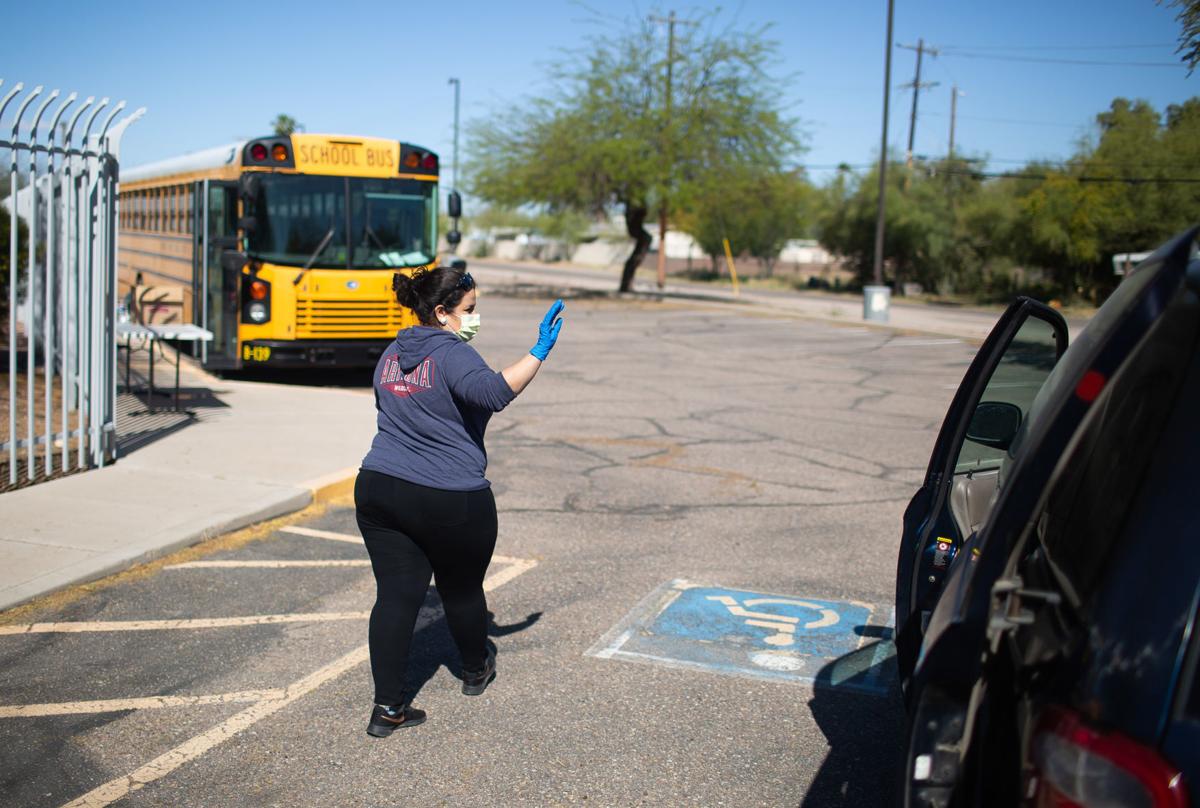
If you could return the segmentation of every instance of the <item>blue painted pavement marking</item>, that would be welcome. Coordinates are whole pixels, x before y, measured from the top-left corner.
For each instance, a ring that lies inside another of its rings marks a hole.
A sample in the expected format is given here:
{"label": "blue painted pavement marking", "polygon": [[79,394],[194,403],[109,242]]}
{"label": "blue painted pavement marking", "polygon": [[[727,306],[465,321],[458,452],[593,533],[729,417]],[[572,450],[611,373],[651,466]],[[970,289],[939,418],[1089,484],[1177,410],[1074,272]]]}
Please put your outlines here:
{"label": "blue painted pavement marking", "polygon": [[592,656],[712,671],[720,673],[852,689],[877,694],[887,693],[894,676],[894,649],[890,640],[891,610],[858,602],[752,592],[675,580],[660,586],[586,653]]}

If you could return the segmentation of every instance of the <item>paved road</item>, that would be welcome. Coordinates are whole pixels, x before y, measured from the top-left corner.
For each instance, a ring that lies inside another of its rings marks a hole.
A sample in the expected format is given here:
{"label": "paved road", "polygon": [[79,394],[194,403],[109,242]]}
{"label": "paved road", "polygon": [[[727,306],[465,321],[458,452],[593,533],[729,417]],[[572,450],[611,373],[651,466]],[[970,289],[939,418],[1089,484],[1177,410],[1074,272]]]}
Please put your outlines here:
{"label": "paved road", "polygon": [[[885,639],[900,514],[921,476],[941,415],[974,349],[964,343],[685,304],[576,299],[557,350],[532,388],[492,422],[488,443],[501,523],[497,560],[488,578],[500,677],[482,698],[460,696],[456,660],[433,592],[422,614],[413,665],[428,723],[380,742],[364,735],[371,691],[363,647],[373,586],[348,502],[313,510],[256,532],[224,538],[158,565],[0,617],[0,804],[34,806],[122,804],[131,806],[573,805],[863,806],[888,804],[903,729]],[[522,354],[548,301],[497,296],[484,292],[478,347],[495,367]],[[699,599],[730,621],[724,641],[703,637],[704,621],[636,630],[639,605],[666,591],[667,614],[700,590],[672,589],[679,582],[724,588]],[[739,671],[728,664],[739,648],[756,661]],[[338,562],[304,566],[265,562]]]}
{"label": "paved road", "polygon": [[[678,298],[751,304],[761,309],[776,310],[813,319],[860,326],[863,320],[862,296],[811,291],[742,287],[740,295],[735,295],[728,284],[692,282],[671,277],[664,288],[669,295]],[[1002,312],[997,308],[969,307],[929,304],[898,299],[891,302],[888,326],[899,330],[953,336],[980,342],[987,336]],[[619,275],[615,270],[590,268],[561,264],[541,264],[526,262],[507,262],[484,258],[469,260],[471,271],[485,282],[550,286],[568,284],[577,289],[610,294],[617,288]],[[652,268],[642,267],[635,279],[634,292],[652,296],[659,294]],[[1070,318],[1068,322],[1072,339],[1086,327],[1087,318]]]}

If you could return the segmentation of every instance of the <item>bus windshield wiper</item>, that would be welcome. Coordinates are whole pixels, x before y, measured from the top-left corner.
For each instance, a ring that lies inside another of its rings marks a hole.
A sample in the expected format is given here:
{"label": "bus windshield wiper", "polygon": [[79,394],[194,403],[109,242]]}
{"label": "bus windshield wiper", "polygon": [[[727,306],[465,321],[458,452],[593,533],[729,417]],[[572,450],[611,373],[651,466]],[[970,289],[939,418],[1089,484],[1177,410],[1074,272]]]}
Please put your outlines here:
{"label": "bus windshield wiper", "polygon": [[302,278],[307,273],[331,240],[335,232],[335,226],[331,224],[331,227],[322,239],[302,269],[296,276],[293,281],[293,286],[298,285]]}

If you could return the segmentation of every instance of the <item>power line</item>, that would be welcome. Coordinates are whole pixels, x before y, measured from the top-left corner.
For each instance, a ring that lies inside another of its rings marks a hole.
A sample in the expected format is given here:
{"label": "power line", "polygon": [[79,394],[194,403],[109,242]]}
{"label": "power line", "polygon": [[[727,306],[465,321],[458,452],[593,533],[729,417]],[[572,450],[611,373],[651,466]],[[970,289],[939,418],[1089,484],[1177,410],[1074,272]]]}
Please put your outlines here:
{"label": "power line", "polygon": [[[1089,124],[1071,124],[1059,122],[1034,121],[1028,120],[996,118],[964,115],[958,115],[959,119],[993,123],[997,123],[1021,125],[1029,125],[1076,128]],[[930,111],[921,114],[927,116],[940,117],[944,117],[944,113]]]}
{"label": "power line", "polygon": [[1052,50],[1056,51],[1071,50],[1122,50],[1145,49],[1168,47],[1174,48],[1177,43],[1171,42],[1154,43],[1135,45],[1131,44],[1111,45],[970,45],[966,46],[954,45],[943,46],[947,50],[966,50],[970,51],[987,50]]}
{"label": "power line", "polygon": [[1083,175],[1079,176],[1006,172],[990,172],[947,167],[938,169],[943,173],[978,178],[1006,178],[1045,181],[1054,178],[1063,178],[1082,183],[1119,183],[1135,185],[1140,184],[1200,184],[1200,177],[1100,177]]}
{"label": "power line", "polygon": [[1115,61],[1070,59],[1061,59],[1041,57],[1028,57],[993,54],[972,53],[965,51],[950,51],[944,48],[942,52],[945,56],[997,61],[1064,64],[1102,66],[1178,68],[1184,68],[1183,62],[1171,62],[1167,63],[1155,62]]}

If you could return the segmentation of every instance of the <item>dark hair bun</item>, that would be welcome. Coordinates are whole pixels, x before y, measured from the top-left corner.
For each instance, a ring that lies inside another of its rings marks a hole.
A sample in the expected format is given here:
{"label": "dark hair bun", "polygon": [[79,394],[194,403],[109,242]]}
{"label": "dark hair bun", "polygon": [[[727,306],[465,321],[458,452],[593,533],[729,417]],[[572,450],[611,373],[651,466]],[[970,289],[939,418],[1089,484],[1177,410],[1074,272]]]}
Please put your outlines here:
{"label": "dark hair bun", "polygon": [[415,313],[420,323],[424,325],[438,325],[434,311],[439,304],[449,310],[457,307],[468,289],[473,288],[473,283],[463,284],[465,271],[448,267],[433,268],[423,266],[413,269],[411,274],[397,273],[393,274],[392,286],[398,302]]}
{"label": "dark hair bun", "polygon": [[417,311],[420,303],[420,299],[416,289],[418,277],[418,273],[423,271],[417,270],[411,277],[402,273],[393,274],[392,286],[398,302],[405,307]]}

